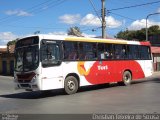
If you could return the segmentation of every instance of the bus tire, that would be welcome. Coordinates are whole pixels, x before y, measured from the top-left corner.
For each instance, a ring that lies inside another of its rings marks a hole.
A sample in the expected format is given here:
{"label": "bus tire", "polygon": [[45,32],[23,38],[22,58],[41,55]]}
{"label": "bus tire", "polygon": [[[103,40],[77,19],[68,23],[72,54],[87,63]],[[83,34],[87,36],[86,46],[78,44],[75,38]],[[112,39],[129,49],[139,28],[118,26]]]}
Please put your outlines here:
{"label": "bus tire", "polygon": [[64,83],[64,87],[65,91],[68,95],[76,93],[78,89],[79,85],[78,84],[78,79],[77,81],[76,77],[72,76],[68,76],[65,80]]}
{"label": "bus tire", "polygon": [[125,71],[123,74],[123,79],[122,77],[123,83],[126,87],[127,86],[131,84],[132,76],[130,72],[129,71]]}
{"label": "bus tire", "polygon": [[122,78],[122,82],[118,82],[119,85],[127,86],[131,84],[132,76],[130,71],[125,71],[123,74]]}

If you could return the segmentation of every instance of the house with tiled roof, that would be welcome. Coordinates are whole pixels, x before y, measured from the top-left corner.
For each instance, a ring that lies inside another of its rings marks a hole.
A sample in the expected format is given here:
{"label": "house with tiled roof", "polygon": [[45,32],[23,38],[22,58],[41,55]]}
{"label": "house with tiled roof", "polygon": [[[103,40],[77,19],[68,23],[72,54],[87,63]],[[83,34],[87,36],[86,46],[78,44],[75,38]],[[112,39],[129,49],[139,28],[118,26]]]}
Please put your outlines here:
{"label": "house with tiled roof", "polygon": [[7,49],[7,46],[0,46],[0,75],[13,75],[14,69],[14,46],[9,46]]}
{"label": "house with tiled roof", "polygon": [[152,46],[151,47],[151,51],[153,56],[153,60],[154,70],[156,71],[160,71],[160,35],[151,35],[150,37],[149,35],[149,40]]}

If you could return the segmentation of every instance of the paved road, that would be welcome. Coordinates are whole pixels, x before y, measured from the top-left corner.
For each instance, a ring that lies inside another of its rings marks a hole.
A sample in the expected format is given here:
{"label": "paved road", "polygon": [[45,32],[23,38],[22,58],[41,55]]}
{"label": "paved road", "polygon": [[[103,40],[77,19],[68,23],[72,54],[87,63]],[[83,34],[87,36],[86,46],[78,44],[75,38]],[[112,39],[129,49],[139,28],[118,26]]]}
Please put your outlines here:
{"label": "paved road", "polygon": [[96,86],[81,88],[79,92],[73,95],[64,95],[63,91],[59,90],[53,91],[47,94],[42,94],[39,92],[26,92],[22,90],[17,90],[19,91],[14,90],[13,82],[11,77],[6,77],[0,76],[0,113],[15,113],[24,114],[22,113],[29,114],[81,114],[86,113],[84,114],[101,113],[117,113],[115,114],[122,113],[153,113],[155,112],[160,113],[160,77],[160,73],[156,73],[151,77],[141,80],[142,81],[133,82],[131,86],[123,87],[125,86],[119,86],[115,84],[108,86]]}

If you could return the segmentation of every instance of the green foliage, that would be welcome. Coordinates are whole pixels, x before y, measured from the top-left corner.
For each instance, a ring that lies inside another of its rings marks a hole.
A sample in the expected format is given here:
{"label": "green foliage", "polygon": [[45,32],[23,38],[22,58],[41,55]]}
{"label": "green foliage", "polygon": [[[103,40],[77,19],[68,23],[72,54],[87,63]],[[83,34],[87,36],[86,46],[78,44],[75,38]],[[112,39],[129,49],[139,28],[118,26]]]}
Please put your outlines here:
{"label": "green foliage", "polygon": [[[131,30],[121,31],[118,33],[116,33],[118,34],[114,37],[122,39],[131,40],[144,41],[146,38],[146,30],[147,29],[143,28],[140,30]],[[160,34],[160,27],[157,25],[155,25],[148,28],[148,36],[153,35]]]}
{"label": "green foliage", "polygon": [[16,44],[17,40],[19,40],[19,38],[17,38],[17,39],[9,41],[7,44],[7,46],[14,45]]}
{"label": "green foliage", "polygon": [[14,45],[16,43],[17,39],[15,40],[9,41],[7,44],[7,46]]}
{"label": "green foliage", "polygon": [[18,39],[19,41],[19,39],[18,37],[17,39],[10,41],[7,43],[7,50],[9,53],[9,46],[11,45],[15,45]]}

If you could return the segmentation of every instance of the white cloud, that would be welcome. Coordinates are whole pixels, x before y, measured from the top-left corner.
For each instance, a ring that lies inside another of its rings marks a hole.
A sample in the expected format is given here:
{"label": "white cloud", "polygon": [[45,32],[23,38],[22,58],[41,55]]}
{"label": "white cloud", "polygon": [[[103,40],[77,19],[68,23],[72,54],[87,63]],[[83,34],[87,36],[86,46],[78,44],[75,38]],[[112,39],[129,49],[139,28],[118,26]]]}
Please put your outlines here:
{"label": "white cloud", "polygon": [[[57,32],[47,33],[50,35],[62,35],[67,36],[67,32],[61,31]],[[96,37],[96,35],[92,34],[91,34],[82,33],[82,36],[89,37]]]}
{"label": "white cloud", "polygon": [[[91,26],[101,26],[101,22],[99,18],[96,16],[92,14],[88,14],[83,18],[82,19],[80,24],[82,25]],[[106,25],[110,28],[114,28],[118,27],[122,25],[122,22],[121,22],[117,20],[111,16],[109,16],[105,18],[106,20]]]}
{"label": "white cloud", "polygon": [[57,32],[47,33],[50,35],[67,35],[67,33],[62,31]]}
{"label": "white cloud", "polygon": [[96,16],[92,14],[87,14],[86,16],[81,19],[81,24],[80,22],[81,25],[90,26],[101,26],[101,22],[99,18]]}
{"label": "white cloud", "polygon": [[23,16],[32,16],[32,14],[22,10],[9,10],[5,12],[5,14],[10,15]]}
{"label": "white cloud", "polygon": [[81,17],[80,14],[70,15],[72,14],[66,14],[64,15],[59,17],[60,22],[67,24],[74,24],[78,23]]}
{"label": "white cloud", "polygon": [[[82,17],[78,14],[73,15],[67,14],[64,15],[59,17],[60,21],[61,22],[67,24],[75,24],[79,23],[80,25],[89,26],[94,26],[98,27],[101,26],[101,22],[99,18],[96,16],[92,14],[88,14],[82,18],[80,18]],[[122,22],[117,20],[111,16],[109,16],[105,18],[106,20],[107,26],[110,28],[114,28],[118,27],[122,25]]]}
{"label": "white cloud", "polygon": [[111,16],[107,16],[109,17],[106,17],[106,23],[109,28],[116,28],[121,26],[122,24],[123,23],[117,20]]}
{"label": "white cloud", "polygon": [[159,9],[158,7],[157,12],[160,12],[160,8]]}
{"label": "white cloud", "polygon": [[15,39],[19,37],[11,32],[0,32],[0,45],[5,45],[10,41]]}
{"label": "white cloud", "polygon": [[[137,20],[131,23],[131,25],[127,28],[130,30],[139,30],[143,28],[146,28],[146,19],[140,19],[142,20]],[[147,26],[149,27],[155,25],[160,25],[160,22],[158,22],[151,20],[147,20]]]}

